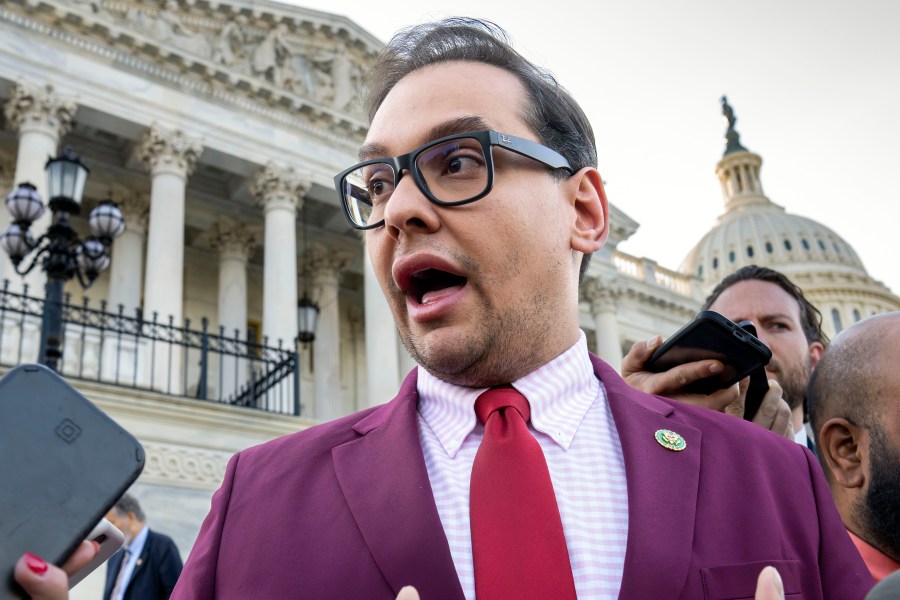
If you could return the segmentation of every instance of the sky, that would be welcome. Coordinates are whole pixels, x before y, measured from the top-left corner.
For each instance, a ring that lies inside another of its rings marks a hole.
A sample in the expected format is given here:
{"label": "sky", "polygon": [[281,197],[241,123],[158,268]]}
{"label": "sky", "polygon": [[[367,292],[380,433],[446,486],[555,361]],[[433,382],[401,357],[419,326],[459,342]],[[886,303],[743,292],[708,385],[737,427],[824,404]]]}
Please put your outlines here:
{"label": "sky", "polygon": [[655,260],[662,266],[676,270],[689,251],[715,223],[725,206],[714,169],[724,149],[720,96],[726,94],[735,112],[743,146],[763,157],[761,177],[765,195],[791,213],[807,216],[833,229],[854,247],[870,274],[900,295],[900,268],[889,240],[900,234],[900,26],[900,0],[681,0],[654,0],[525,2],[508,0],[392,0],[377,3],[354,0],[296,0],[290,3],[347,16],[384,42],[401,27],[459,14],[490,19],[507,29],[517,50],[554,73],[582,106],[593,125],[598,144],[599,166],[611,201],[641,225],[636,234],[618,249]]}

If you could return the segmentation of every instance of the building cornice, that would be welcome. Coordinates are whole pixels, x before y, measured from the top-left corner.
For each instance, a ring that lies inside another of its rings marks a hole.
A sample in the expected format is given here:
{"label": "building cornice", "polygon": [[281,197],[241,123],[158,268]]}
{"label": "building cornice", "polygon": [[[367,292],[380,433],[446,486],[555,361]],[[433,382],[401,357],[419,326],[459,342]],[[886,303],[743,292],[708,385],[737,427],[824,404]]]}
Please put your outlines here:
{"label": "building cornice", "polygon": [[[336,93],[326,90],[326,96],[316,98],[307,90],[275,85],[271,72],[254,72],[246,57],[240,65],[230,66],[217,62],[201,42],[193,52],[183,40],[196,38],[211,48],[212,41],[239,14],[245,19],[248,52],[256,48],[280,25],[289,32],[285,36],[297,61],[322,60],[321,53],[325,53],[335,65],[339,54],[343,65],[340,77],[356,77],[374,57],[380,47],[380,42],[344,18],[291,7],[276,10],[274,3],[221,3],[197,2],[188,8],[169,11],[192,28],[172,39],[173,43],[163,43],[148,29],[162,10],[159,4],[132,0],[13,0],[0,7],[0,23],[5,22],[19,30],[45,37],[55,42],[166,86],[259,116],[283,126],[320,138],[335,146],[353,149],[365,135],[367,124],[358,107],[340,110],[329,105]],[[315,67],[314,72],[324,86],[334,87],[331,74]],[[344,81],[341,101],[346,103],[346,86]]]}

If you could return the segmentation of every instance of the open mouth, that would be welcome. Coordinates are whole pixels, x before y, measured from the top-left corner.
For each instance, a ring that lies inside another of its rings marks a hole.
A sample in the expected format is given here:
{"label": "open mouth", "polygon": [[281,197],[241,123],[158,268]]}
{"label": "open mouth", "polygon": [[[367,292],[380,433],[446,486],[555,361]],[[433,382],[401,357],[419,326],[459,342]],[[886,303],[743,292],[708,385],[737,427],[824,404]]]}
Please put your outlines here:
{"label": "open mouth", "polygon": [[462,288],[468,282],[466,277],[434,268],[428,268],[411,274],[409,278],[409,286],[406,291],[419,305],[427,305]]}

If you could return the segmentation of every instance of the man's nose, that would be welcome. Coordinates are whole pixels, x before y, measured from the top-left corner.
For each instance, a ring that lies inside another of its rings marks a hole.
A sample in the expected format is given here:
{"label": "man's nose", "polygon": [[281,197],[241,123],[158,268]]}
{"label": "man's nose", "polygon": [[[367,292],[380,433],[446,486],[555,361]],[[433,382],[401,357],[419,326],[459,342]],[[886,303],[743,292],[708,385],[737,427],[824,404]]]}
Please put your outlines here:
{"label": "man's nose", "polygon": [[386,227],[391,236],[398,237],[402,234],[417,233],[428,233],[437,230],[440,224],[437,208],[424,194],[417,185],[412,174],[405,170],[401,175],[395,188],[385,206],[384,218]]}

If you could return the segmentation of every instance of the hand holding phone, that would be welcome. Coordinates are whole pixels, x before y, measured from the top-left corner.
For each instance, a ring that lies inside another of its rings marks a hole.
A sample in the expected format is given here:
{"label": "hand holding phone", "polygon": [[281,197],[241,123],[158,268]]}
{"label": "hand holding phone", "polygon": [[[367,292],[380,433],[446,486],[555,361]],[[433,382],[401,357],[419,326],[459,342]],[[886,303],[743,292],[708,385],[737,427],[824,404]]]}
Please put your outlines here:
{"label": "hand holding phone", "polygon": [[137,477],[144,465],[144,450],[134,438],[55,373],[40,365],[22,365],[8,372],[0,381],[0,479],[0,565],[5,582],[0,587],[0,600],[20,598],[22,592],[12,580],[12,568],[23,553],[30,552],[55,565],[62,564]]}
{"label": "hand holding phone", "polygon": [[660,373],[690,362],[711,359],[719,360],[725,368],[717,374],[696,381],[683,387],[685,392],[708,395],[733,385],[754,371],[764,373],[764,368],[771,358],[771,350],[750,332],[714,311],[702,311],[690,322],[679,330],[652,354],[642,367],[647,371]]}

